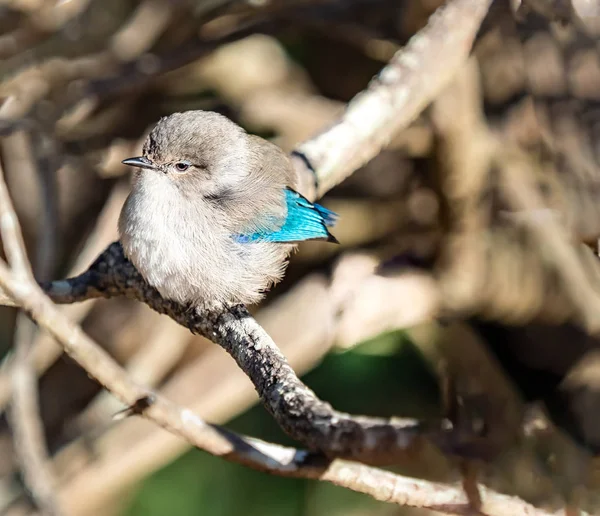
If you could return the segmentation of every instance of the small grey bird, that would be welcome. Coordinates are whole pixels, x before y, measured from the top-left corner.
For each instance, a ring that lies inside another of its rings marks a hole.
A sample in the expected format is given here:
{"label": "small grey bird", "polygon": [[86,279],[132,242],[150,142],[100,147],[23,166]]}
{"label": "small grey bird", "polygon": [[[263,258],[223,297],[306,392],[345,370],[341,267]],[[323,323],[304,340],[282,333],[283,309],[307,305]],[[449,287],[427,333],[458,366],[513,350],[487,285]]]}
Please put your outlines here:
{"label": "small grey bird", "polygon": [[321,206],[310,202],[295,191],[295,173],[291,163],[283,151],[272,143],[247,133],[234,122],[214,112],[189,111],[162,118],[149,135],[143,147],[143,156],[123,160],[124,164],[136,167],[132,188],[119,218],[119,231],[125,254],[149,284],[156,288],[163,297],[186,304],[251,304],[261,299],[267,289],[282,278],[288,257],[296,242],[307,240],[323,240],[337,242],[327,228],[334,225],[337,215]]}

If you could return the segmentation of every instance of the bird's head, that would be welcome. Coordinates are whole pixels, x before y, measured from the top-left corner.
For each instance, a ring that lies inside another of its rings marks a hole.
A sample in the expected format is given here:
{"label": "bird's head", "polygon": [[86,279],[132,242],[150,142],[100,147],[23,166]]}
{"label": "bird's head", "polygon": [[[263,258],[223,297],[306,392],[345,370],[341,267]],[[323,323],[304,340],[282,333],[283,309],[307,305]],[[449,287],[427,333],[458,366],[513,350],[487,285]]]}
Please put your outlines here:
{"label": "bird's head", "polygon": [[165,185],[165,181],[172,185],[184,195],[189,197],[204,196],[217,196],[232,188],[247,175],[250,155],[247,133],[239,126],[220,114],[204,111],[190,111],[181,113],[175,113],[161,119],[149,134],[143,146],[143,155],[124,160],[123,164],[138,168],[137,180]]}

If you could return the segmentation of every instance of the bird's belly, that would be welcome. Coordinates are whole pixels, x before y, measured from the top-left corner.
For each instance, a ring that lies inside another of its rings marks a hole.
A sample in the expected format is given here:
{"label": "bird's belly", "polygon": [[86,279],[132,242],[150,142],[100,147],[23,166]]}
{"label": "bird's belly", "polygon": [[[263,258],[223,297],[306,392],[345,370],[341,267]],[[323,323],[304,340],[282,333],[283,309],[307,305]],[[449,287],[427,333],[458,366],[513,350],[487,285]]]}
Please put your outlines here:
{"label": "bird's belly", "polygon": [[161,233],[157,232],[156,225],[151,230],[134,232],[129,238],[123,238],[125,252],[148,283],[158,290],[163,297],[182,303],[206,304],[211,303],[254,303],[263,296],[263,291],[282,277],[285,267],[285,260],[291,246],[269,243],[257,243],[243,244],[217,230],[205,228],[177,232],[163,221]]}

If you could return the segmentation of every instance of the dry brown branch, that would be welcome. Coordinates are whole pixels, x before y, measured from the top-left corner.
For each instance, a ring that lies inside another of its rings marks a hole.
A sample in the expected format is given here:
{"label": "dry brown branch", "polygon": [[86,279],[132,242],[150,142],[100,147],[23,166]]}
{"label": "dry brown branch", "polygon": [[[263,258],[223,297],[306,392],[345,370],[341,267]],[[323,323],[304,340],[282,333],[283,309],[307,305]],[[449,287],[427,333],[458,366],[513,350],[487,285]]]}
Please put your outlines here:
{"label": "dry brown branch", "polygon": [[[70,271],[71,274],[76,274],[85,270],[88,264],[112,241],[117,237],[117,221],[120,210],[128,192],[128,188],[123,183],[115,186],[111,196],[107,201],[99,217],[93,232],[89,235],[82,251],[77,258]],[[39,376],[50,367],[63,352],[62,348],[51,336],[42,332],[37,335],[31,351],[31,360],[35,367]],[[10,359],[0,371],[0,411],[4,409],[10,397]],[[61,311],[73,321],[82,321],[94,305],[94,300],[86,303],[62,307]],[[0,303],[2,303],[2,297],[0,292]]]}
{"label": "dry brown branch", "polygon": [[[4,264],[0,264],[0,285],[43,327],[57,338],[80,364],[125,403],[144,416],[184,438],[198,447],[218,456],[265,471],[280,475],[307,478],[317,478],[370,495],[379,500],[417,507],[428,508],[452,514],[471,514],[471,507],[462,490],[425,481],[405,478],[377,469],[341,461],[331,463],[309,453],[238,436],[223,429],[205,423],[191,411],[181,408],[131,381],[125,371],[121,368],[74,324],[70,322],[34,284],[22,284],[12,276],[10,271]],[[481,489],[482,504],[481,512],[488,515],[545,515],[550,513],[534,508],[518,499],[498,494],[486,489]]]}
{"label": "dry brown branch", "polygon": [[417,444],[418,425],[414,421],[388,420],[377,418],[356,418],[336,411],[316,397],[297,377],[273,341],[251,316],[243,306],[229,307],[207,311],[193,309],[162,299],[158,293],[147,284],[123,254],[120,244],[114,243],[87,272],[75,279],[52,283],[48,291],[56,302],[73,302],[77,299],[122,295],[142,301],[160,313],[165,313],[195,333],[205,336],[225,349],[252,380],[266,407],[290,435],[311,448],[336,456],[348,457],[367,462],[392,463],[403,459],[408,451]]}
{"label": "dry brown branch", "polygon": [[19,314],[15,335],[15,351],[11,371],[13,396],[11,401],[10,420],[13,433],[16,453],[23,475],[25,483],[37,505],[46,516],[57,516],[64,514],[57,501],[55,482],[50,468],[43,427],[39,412],[39,401],[37,375],[32,365],[30,356],[31,344],[35,331],[33,324],[24,314]]}
{"label": "dry brown branch", "polygon": [[[146,0],[138,8],[124,27],[113,36],[107,49],[98,53],[75,59],[55,58],[35,66],[27,68],[8,80],[0,84],[0,91],[6,99],[0,108],[0,120],[4,122],[15,122],[27,116],[41,100],[62,87],[78,79],[89,79],[100,78],[115,71],[121,61],[130,61],[139,56],[156,41],[170,20],[172,9],[163,0]],[[54,20],[53,23],[63,24],[65,20],[52,11],[53,17],[42,10],[40,20]],[[76,2],[58,2],[75,10],[71,14],[76,13],[78,8],[83,8],[86,2],[80,0]],[[37,6],[31,12],[36,12]]]}
{"label": "dry brown branch", "polygon": [[479,305],[486,260],[481,234],[489,225],[489,216],[487,205],[482,202],[483,193],[489,182],[488,176],[491,158],[491,141],[481,108],[479,74],[476,60],[472,57],[461,67],[454,80],[436,99],[431,108],[431,116],[439,141],[439,165],[442,170],[440,182],[448,204],[449,232],[443,258],[442,288],[445,306],[457,311],[470,309]]}
{"label": "dry brown branch", "polygon": [[[447,3],[432,15],[427,25],[413,37],[404,48],[398,51],[390,62],[372,81],[367,89],[352,100],[343,116],[330,128],[299,146],[295,152],[295,164],[302,180],[303,192],[311,198],[319,197],[378,154],[399,130],[408,126],[452,78],[462,63],[467,59],[477,31],[491,2],[487,0],[455,0]],[[307,168],[315,173],[311,180],[307,176]]]}
{"label": "dry brown branch", "polygon": [[339,314],[335,326],[337,344],[344,347],[349,347],[382,333],[400,328],[408,328],[433,319],[438,315],[441,304],[439,287],[432,276],[420,271],[409,271],[389,277],[379,275],[375,272],[380,262],[372,256],[364,255],[350,255],[342,258],[335,270],[330,291],[330,308]]}
{"label": "dry brown branch", "polygon": [[[78,508],[78,514],[85,510],[92,513],[97,509],[96,500],[107,493],[112,493],[135,482],[149,469],[155,469],[183,451],[187,444],[169,436],[138,419],[130,419],[111,429],[110,434],[95,442],[102,455],[82,472],[76,466],[90,457],[75,448],[58,459],[62,468],[69,470],[74,467],[77,472],[66,484],[64,498],[71,504],[80,499],[85,507]],[[307,278],[290,291],[257,313],[257,320],[282,347],[282,351],[299,374],[311,369],[333,342],[336,322],[335,311],[325,278],[320,276]],[[192,364],[186,364],[161,390],[168,398],[195,411],[208,420],[218,422],[227,420],[256,401],[256,396],[249,381],[222,350],[210,345]]]}
{"label": "dry brown branch", "polygon": [[[11,420],[15,437],[15,445],[26,483],[36,501],[44,512],[53,516],[57,516],[62,513],[56,501],[53,480],[48,467],[48,458],[42,424],[39,415],[37,389],[37,378],[30,360],[30,344],[35,330],[28,320],[20,318],[17,326],[16,341],[15,364],[11,371],[13,391]],[[26,283],[33,283],[33,277],[15,212],[7,190],[2,167],[2,156],[0,153],[0,233],[5,251],[12,268],[11,272],[17,280]]]}
{"label": "dry brown branch", "polygon": [[[388,329],[400,324],[425,318],[430,302],[427,298],[428,289],[421,291],[418,286],[422,276],[409,275],[405,278],[407,296],[394,296],[392,287],[398,285],[404,289],[403,277],[391,279],[391,284],[373,274],[377,261],[366,257],[351,256],[341,262],[330,289],[323,278],[309,278],[257,314],[258,321],[278,343],[298,374],[310,369],[331,344],[354,345],[357,339],[371,337],[381,329]],[[150,469],[155,469],[183,451],[187,444],[170,437],[137,419],[126,420],[100,436],[99,430],[122,405],[113,398],[102,395],[103,404],[92,403],[78,419],[88,428],[93,428],[96,449],[102,452],[86,469],[79,469],[90,460],[89,451],[77,440],[56,457],[61,477],[68,476],[67,482],[61,489],[61,497],[68,508],[79,514],[92,514],[104,504],[107,494],[119,492],[138,481]],[[247,379],[218,348],[205,349],[197,360],[183,369],[161,389],[165,396],[203,415],[205,419],[216,422],[225,421],[257,400]],[[372,310],[361,312],[368,300],[379,302],[378,294],[389,294],[382,303],[386,308],[384,315],[394,315],[391,320]],[[173,339],[156,335],[163,344],[163,353],[172,354]],[[357,262],[363,263],[364,276],[356,277]],[[357,320],[365,322],[358,334],[353,333]],[[133,378],[147,382],[146,371],[141,377],[134,373]],[[393,313],[390,307],[399,308],[399,312]]]}
{"label": "dry brown branch", "polygon": [[18,222],[11,199],[4,180],[2,153],[0,156],[0,234],[8,261],[15,277],[22,281],[32,281],[33,278],[30,265],[26,253],[22,235],[20,231]]}
{"label": "dry brown branch", "polygon": [[511,159],[502,158],[499,164],[502,175],[503,193],[513,209],[524,214],[524,220],[535,239],[551,253],[553,263],[561,277],[565,289],[576,311],[576,317],[593,333],[600,331],[600,296],[588,278],[566,230],[556,218],[556,214],[549,211],[537,191],[531,171],[536,166],[525,156],[517,154]]}
{"label": "dry brown branch", "polygon": [[[181,358],[190,340],[190,334],[186,329],[175,324],[171,320],[160,318],[156,322],[152,337],[127,361],[126,372],[135,380],[151,388],[155,388],[159,385],[166,375],[170,373]],[[111,416],[124,408],[110,393],[103,391],[94,399],[78,417],[78,423],[85,428],[95,428],[103,422],[111,418]]]}
{"label": "dry brown branch", "polygon": [[138,6],[128,22],[112,38],[110,45],[111,52],[120,60],[125,62],[130,61],[149,49],[153,44],[157,38],[165,29],[170,22],[175,13],[173,3],[165,0],[146,0]]}
{"label": "dry brown branch", "polygon": [[[100,507],[106,506],[106,498],[113,498],[139,481],[148,471],[160,468],[188,449],[191,444],[163,431],[138,417],[121,421],[93,443],[98,455],[92,456],[79,442],[61,451],[54,459],[60,476],[66,479],[61,488],[61,497],[70,509],[82,516],[96,514]],[[319,275],[306,278],[291,291],[283,295],[257,313],[257,320],[282,347],[282,351],[299,374],[309,371],[317,364],[333,343],[334,315],[326,316],[331,307],[325,278]],[[258,399],[250,381],[223,350],[198,336],[193,344],[195,348],[201,347],[201,353],[194,361],[185,365],[161,387],[161,394],[202,416],[206,420],[216,423],[225,422],[256,403]]]}
{"label": "dry brown branch", "polygon": [[[598,310],[600,300],[568,232],[561,224],[559,213],[548,205],[539,192],[538,178],[545,175],[534,159],[490,131],[486,124],[481,98],[478,70],[473,59],[462,71],[451,86],[436,99],[432,109],[432,118],[440,139],[440,166],[444,169],[442,190],[449,205],[450,228],[445,249],[441,283],[445,308],[462,313],[476,312],[514,322],[533,319],[552,310],[553,321],[573,317],[591,333],[598,332]],[[527,228],[539,251],[528,259],[541,261],[539,265],[523,264],[515,258],[514,249],[503,248],[501,236],[490,246],[486,234],[491,231],[492,207],[482,200],[490,182],[488,175],[494,165],[500,172],[500,194],[511,210],[504,215],[513,225]],[[560,274],[562,306],[550,301],[544,290],[544,260]]]}

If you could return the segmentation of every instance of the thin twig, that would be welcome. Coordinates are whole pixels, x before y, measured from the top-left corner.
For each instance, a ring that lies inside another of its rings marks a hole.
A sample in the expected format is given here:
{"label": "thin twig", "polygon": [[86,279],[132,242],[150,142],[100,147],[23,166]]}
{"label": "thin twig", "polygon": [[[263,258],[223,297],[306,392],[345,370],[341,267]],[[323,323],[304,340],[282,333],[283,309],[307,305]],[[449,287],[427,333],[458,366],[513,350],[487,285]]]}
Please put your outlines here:
{"label": "thin twig", "polygon": [[59,241],[59,214],[57,169],[59,165],[57,153],[51,142],[40,131],[30,131],[30,139],[31,159],[35,160],[36,174],[39,186],[39,196],[41,207],[41,214],[39,221],[35,259],[33,263],[36,279],[41,280],[47,280],[54,272]]}
{"label": "thin twig", "polygon": [[[187,348],[191,338],[189,332],[184,328],[176,324],[171,320],[163,318],[158,318],[153,329],[151,338],[145,342],[127,362],[126,371],[132,378],[152,388],[157,387],[166,376],[173,370]],[[111,414],[123,409],[122,405],[107,391],[101,391],[86,407],[77,417],[77,423],[80,427],[97,429],[98,424],[111,418]],[[144,310],[144,317],[148,315]],[[165,347],[165,342],[169,343]]]}
{"label": "thin twig", "polygon": [[[82,251],[71,268],[69,274],[75,274],[85,270],[87,266],[103,249],[108,243],[117,237],[117,224],[118,214],[128,192],[128,187],[121,183],[115,186],[98,219],[93,231],[88,237]],[[32,361],[39,376],[46,371],[62,354],[62,347],[56,343],[52,337],[43,332],[39,332],[33,344],[32,355]],[[4,366],[0,371],[0,412],[3,411],[10,398],[10,357],[6,358]],[[91,302],[80,304],[64,306],[62,311],[73,321],[82,321],[95,304]],[[9,306],[15,305],[7,299],[0,290],[0,305]]]}
{"label": "thin twig", "polygon": [[[5,35],[0,36],[0,58],[7,59],[25,51],[40,42],[47,39],[50,35],[63,28],[70,21],[81,15],[88,7],[90,0],[71,0],[67,2],[42,2],[40,6],[35,2],[9,2],[12,9],[21,7],[22,12],[27,18],[24,25]],[[0,0],[0,6],[6,1]]]}
{"label": "thin twig", "polygon": [[130,18],[111,39],[110,49],[119,60],[126,62],[138,57],[151,48],[159,35],[163,33],[175,14],[176,3],[163,0],[145,0],[138,5]]}
{"label": "thin twig", "polygon": [[[92,455],[85,441],[79,439],[64,447],[55,457],[56,472],[67,481],[61,485],[60,496],[65,501],[67,509],[83,516],[96,514],[116,490],[121,490],[135,485],[150,472],[171,461],[186,451],[192,445],[139,418],[132,418],[106,428],[108,414],[103,414],[90,430],[94,445]],[[182,364],[175,375],[171,375],[161,386],[161,394],[201,415],[207,421],[221,424],[254,405],[258,400],[251,383],[231,358],[218,347],[200,337],[193,338],[189,331],[167,318],[156,316],[187,333],[197,357]],[[333,344],[334,311],[331,307],[325,276],[315,274],[305,278],[290,291],[280,296],[257,313],[257,320],[278,343],[298,374],[302,374],[312,369],[319,362]],[[96,458],[92,467],[86,467],[91,456]],[[171,347],[169,341],[163,341],[163,349]],[[122,405],[107,393],[121,409]]]}
{"label": "thin twig", "polygon": [[[12,268],[13,274],[22,281],[29,280],[33,278],[30,265],[26,255],[25,247],[22,235],[15,212],[4,178],[2,158],[3,152],[0,156],[0,234],[2,241],[9,263]],[[0,140],[0,148],[5,142]]]}
{"label": "thin twig", "polygon": [[11,369],[12,387],[12,395],[10,415],[10,420],[14,438],[15,450],[23,474],[24,482],[36,503],[45,516],[58,516],[63,513],[58,503],[55,484],[50,467],[43,426],[39,412],[38,380],[36,372],[31,362],[31,344],[35,334],[35,326],[24,314],[20,313],[17,318],[15,337],[15,351]]}
{"label": "thin twig", "polygon": [[[540,245],[544,246],[550,251],[553,264],[560,276],[567,294],[576,310],[579,321],[592,333],[600,332],[600,296],[586,275],[585,269],[581,267],[581,262],[565,228],[553,217],[542,217],[540,221],[530,216],[531,222],[527,226]],[[501,159],[497,157],[501,179],[502,192],[507,202],[517,212],[534,213],[542,213],[546,207],[534,183],[531,171],[534,165],[527,156],[518,154],[508,159],[504,153]]]}
{"label": "thin twig", "polygon": [[[48,457],[42,423],[40,419],[37,386],[37,375],[31,363],[30,348],[34,333],[33,324],[21,315],[17,319],[17,331],[15,336],[16,348],[14,363],[11,373],[13,392],[11,419],[15,437],[15,446],[20,462],[26,484],[36,502],[45,514],[56,516],[61,513],[54,495],[53,479],[48,467]],[[1,161],[0,163],[0,229],[3,245],[12,267],[12,273],[17,280],[26,283],[34,282],[29,262],[26,255],[22,234],[17,219],[5,182]]]}

